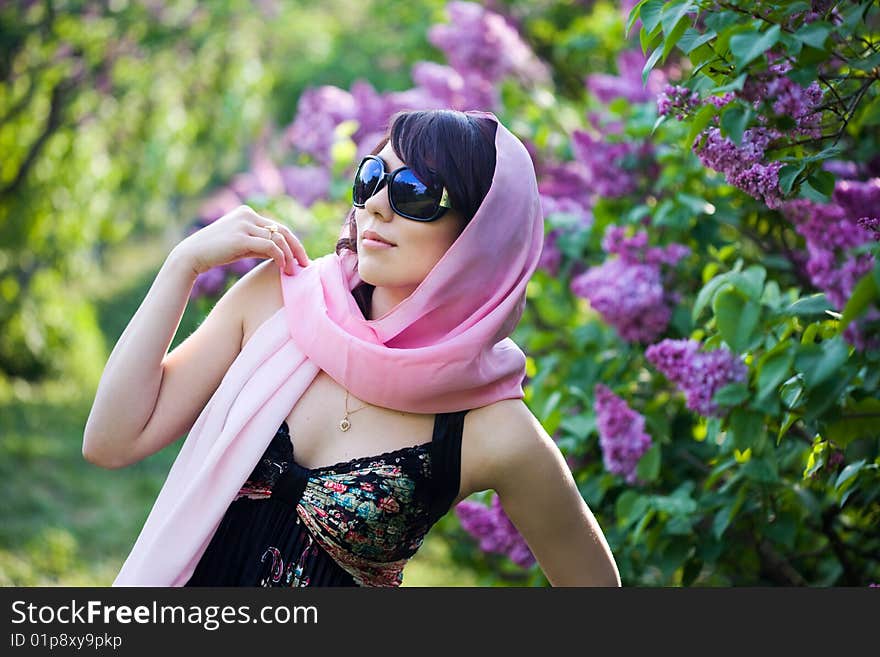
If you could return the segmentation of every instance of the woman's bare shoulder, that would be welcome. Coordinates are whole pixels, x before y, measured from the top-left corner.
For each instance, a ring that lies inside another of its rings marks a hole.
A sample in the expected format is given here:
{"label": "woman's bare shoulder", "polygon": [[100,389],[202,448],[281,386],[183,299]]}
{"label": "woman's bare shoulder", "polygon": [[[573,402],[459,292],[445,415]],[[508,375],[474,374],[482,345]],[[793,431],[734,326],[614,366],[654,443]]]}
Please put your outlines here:
{"label": "woman's bare shoulder", "polygon": [[474,492],[495,488],[499,458],[503,461],[509,460],[511,452],[523,449],[530,441],[529,437],[537,435],[540,424],[522,399],[505,399],[485,406],[472,409],[465,415],[462,437],[462,463],[461,500]]}

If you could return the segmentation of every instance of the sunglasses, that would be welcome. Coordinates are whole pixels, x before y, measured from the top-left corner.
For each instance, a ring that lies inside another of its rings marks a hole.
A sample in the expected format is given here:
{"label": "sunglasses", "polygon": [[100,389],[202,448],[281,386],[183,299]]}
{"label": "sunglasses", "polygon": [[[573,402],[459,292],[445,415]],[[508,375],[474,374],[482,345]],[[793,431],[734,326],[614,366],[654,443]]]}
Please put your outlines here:
{"label": "sunglasses", "polygon": [[387,183],[389,199],[392,210],[399,215],[417,221],[429,222],[438,219],[450,208],[447,190],[441,186],[429,186],[420,181],[409,167],[400,167],[390,173],[386,171],[384,161],[377,156],[367,155],[361,162],[355,174],[352,195],[354,207],[363,208],[367,200],[375,194]]}

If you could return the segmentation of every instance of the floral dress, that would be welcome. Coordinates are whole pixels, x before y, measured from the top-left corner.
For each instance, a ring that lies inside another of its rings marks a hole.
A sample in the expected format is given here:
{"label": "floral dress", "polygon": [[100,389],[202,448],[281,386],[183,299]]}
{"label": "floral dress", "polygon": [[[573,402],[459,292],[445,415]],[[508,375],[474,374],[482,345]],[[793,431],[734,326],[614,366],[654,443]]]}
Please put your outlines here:
{"label": "floral dress", "polygon": [[461,442],[465,411],[436,414],[432,441],[317,468],[305,468],[295,463],[288,425],[283,421],[262,457],[229,506],[186,586],[400,586],[405,563],[417,552],[432,525],[449,510],[459,491]]}

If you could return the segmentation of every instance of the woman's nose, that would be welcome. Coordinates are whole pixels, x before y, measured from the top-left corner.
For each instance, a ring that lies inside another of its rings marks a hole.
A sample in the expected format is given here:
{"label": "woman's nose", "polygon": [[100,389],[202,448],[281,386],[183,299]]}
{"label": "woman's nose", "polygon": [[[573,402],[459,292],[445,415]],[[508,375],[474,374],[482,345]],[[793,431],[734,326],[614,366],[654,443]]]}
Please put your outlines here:
{"label": "woman's nose", "polygon": [[366,201],[364,205],[365,209],[371,214],[379,214],[386,218],[390,218],[393,211],[390,205],[390,201],[387,186],[384,180],[379,183],[377,190]]}

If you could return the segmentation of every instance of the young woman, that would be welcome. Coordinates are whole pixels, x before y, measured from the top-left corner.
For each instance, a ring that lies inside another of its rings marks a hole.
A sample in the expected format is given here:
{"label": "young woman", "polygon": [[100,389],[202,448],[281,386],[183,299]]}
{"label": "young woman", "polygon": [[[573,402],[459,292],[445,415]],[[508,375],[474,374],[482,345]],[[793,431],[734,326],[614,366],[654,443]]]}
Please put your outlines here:
{"label": "young woman", "polygon": [[[544,229],[533,165],[524,146],[491,113],[433,110],[400,113],[392,117],[386,138],[359,165],[353,182],[353,205],[334,252],[312,262],[290,229],[241,206],[176,245],[108,360],[85,431],[83,457],[97,465],[114,469],[140,461],[190,432],[137,541],[114,585],[185,586],[399,586],[407,560],[415,554],[433,523],[475,491],[494,489],[552,586],[621,585],[617,567],[601,529],[582,498],[559,449],[522,401],[525,357],[509,336],[522,316],[526,286],[540,255]],[[200,327],[171,353],[166,355],[196,275],[212,267],[253,255],[270,258],[245,275],[220,299]]]}

